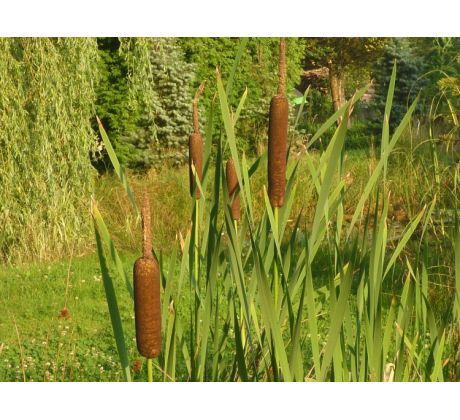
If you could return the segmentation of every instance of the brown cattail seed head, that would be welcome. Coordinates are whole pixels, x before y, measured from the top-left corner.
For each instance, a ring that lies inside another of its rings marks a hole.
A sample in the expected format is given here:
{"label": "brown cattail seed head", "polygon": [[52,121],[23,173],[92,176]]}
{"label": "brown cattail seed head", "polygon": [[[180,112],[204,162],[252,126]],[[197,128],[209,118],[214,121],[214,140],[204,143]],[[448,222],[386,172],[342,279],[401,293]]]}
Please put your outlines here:
{"label": "brown cattail seed head", "polygon": [[240,220],[240,199],[238,191],[237,192],[238,186],[238,180],[233,160],[231,159],[226,162],[226,171],[227,185],[230,201],[231,199],[231,212],[233,220]]}
{"label": "brown cattail seed head", "polygon": [[195,168],[198,179],[199,179],[201,183],[202,177],[203,155],[203,141],[199,129],[199,123],[198,100],[204,89],[205,81],[200,84],[200,85],[195,94],[192,105],[193,117],[193,132],[189,138],[189,171],[190,191],[190,195],[193,197],[194,190],[196,199],[199,199],[201,195],[199,189],[195,184],[195,177],[192,170],[192,161]]}
{"label": "brown cattail seed head", "polygon": [[279,48],[279,75],[278,94],[272,98],[270,105],[269,126],[268,155],[268,194],[272,207],[282,207],[284,203],[285,189],[286,156],[287,144],[288,120],[288,113],[289,109],[288,102],[285,92],[286,78],[285,39],[281,37]]}
{"label": "brown cattail seed head", "polygon": [[160,293],[160,273],[157,261],[153,258],[142,257],[135,261],[133,273],[134,283],[135,318],[136,336],[137,347],[140,354],[147,358],[153,358],[158,356],[161,352],[161,316]]}
{"label": "brown cattail seed head", "polygon": [[150,212],[149,201],[146,191],[143,198],[142,213],[142,225],[143,235],[142,242],[143,256],[135,261],[133,272],[135,315],[136,337],[137,346],[140,354],[147,358],[157,357],[161,351],[161,316],[160,293],[160,272],[158,264],[153,255],[152,246]]}
{"label": "brown cattail seed head", "polygon": [[270,105],[269,128],[268,153],[268,194],[272,207],[282,207],[284,203],[285,189],[286,177],[285,179],[286,167],[287,135],[288,127],[288,101],[285,95],[277,95],[272,98]]}
{"label": "brown cattail seed head", "polygon": [[190,190],[190,194],[193,198],[194,190],[196,199],[199,199],[201,195],[198,186],[195,185],[195,176],[192,170],[192,162],[195,167],[196,173],[198,178],[201,182],[202,177],[203,157],[203,141],[200,133],[195,132],[190,135],[189,140],[189,170]]}

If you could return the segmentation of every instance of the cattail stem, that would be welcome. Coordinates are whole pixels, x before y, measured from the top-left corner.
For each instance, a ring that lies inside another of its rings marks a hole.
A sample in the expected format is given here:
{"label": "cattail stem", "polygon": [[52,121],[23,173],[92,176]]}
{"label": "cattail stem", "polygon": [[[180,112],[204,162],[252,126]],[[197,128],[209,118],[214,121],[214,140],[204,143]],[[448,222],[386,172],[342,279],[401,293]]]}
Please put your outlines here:
{"label": "cattail stem", "polygon": [[199,133],[199,121],[198,102],[199,98],[201,95],[204,89],[206,81],[203,81],[200,85],[196,92],[192,103],[193,119],[193,132],[195,133]]}
{"label": "cattail stem", "polygon": [[199,284],[199,200],[195,200],[195,235],[194,239],[195,244],[194,251],[194,267],[195,281],[197,285],[198,288]]}
{"label": "cattail stem", "polygon": [[[240,319],[241,319],[240,323],[241,327],[241,340],[244,351],[245,346],[246,336],[246,330],[245,326],[244,315],[243,306],[241,306],[240,315]],[[235,218],[233,221],[234,225],[236,239],[238,236],[238,222]]]}
{"label": "cattail stem", "polygon": [[153,359],[149,358],[147,358],[147,368],[148,378],[148,382],[153,382]]}
{"label": "cattail stem", "polygon": [[285,95],[286,77],[286,60],[285,53],[286,45],[285,38],[281,37],[283,38],[280,38],[279,51],[279,75],[278,94],[281,95]]}
{"label": "cattail stem", "polygon": [[[274,276],[274,302],[275,310],[278,311],[278,306],[279,286],[279,274],[278,270],[277,261],[278,256],[277,253],[277,249],[275,249],[274,256],[274,264],[273,268]],[[279,208],[275,206],[274,211],[274,219],[275,227],[274,236],[275,234],[278,240],[279,211]]]}
{"label": "cattail stem", "polygon": [[151,224],[150,206],[147,192],[145,191],[143,195],[143,202],[141,211],[142,215],[142,231],[143,235],[142,240],[142,249],[143,257],[148,258],[153,258],[152,247]]}
{"label": "cattail stem", "polygon": [[199,325],[198,313],[199,305],[199,298],[198,294],[200,289],[199,288],[199,201],[197,198],[195,201],[195,221],[194,244],[194,267],[195,289],[195,324],[196,344],[198,344],[199,334],[198,335]]}

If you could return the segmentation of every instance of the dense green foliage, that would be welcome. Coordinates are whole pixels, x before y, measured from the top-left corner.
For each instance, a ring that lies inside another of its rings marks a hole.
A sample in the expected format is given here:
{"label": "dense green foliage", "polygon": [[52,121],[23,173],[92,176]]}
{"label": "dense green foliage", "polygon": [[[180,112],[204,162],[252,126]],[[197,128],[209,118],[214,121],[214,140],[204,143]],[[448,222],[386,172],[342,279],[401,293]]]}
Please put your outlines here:
{"label": "dense green foliage", "polygon": [[56,258],[87,243],[91,230],[88,221],[88,198],[92,192],[93,174],[90,159],[95,143],[95,135],[89,122],[94,118],[94,83],[98,56],[96,40],[88,38],[1,38],[0,46],[0,259],[15,262],[22,260],[43,259],[52,255]]}
{"label": "dense green foliage", "polygon": [[416,55],[412,46],[408,39],[400,38],[393,38],[385,47],[382,56],[374,63],[372,71],[372,75],[375,82],[375,94],[371,107],[376,110],[374,119],[378,121],[382,119],[380,116],[384,109],[392,68],[396,61],[398,68],[398,77],[397,77],[392,111],[390,117],[390,126],[393,128],[406,112],[409,105],[420,92],[425,85],[425,80],[421,77],[424,71],[424,62],[422,57]]}
{"label": "dense green foliage", "polygon": [[[233,93],[229,98],[230,104],[236,109],[239,100],[246,89],[248,91],[239,131],[239,145],[248,151],[254,152],[257,141],[265,141],[266,131],[264,124],[268,115],[269,105],[272,96],[276,94],[278,75],[278,38],[250,38],[247,43],[238,66],[235,70],[233,81]],[[211,81],[215,79],[216,68],[218,68],[224,80],[228,79],[231,74],[235,57],[237,55],[240,39],[236,38],[182,38],[178,41],[184,51],[186,60],[196,66],[195,76],[192,91],[204,80]],[[286,50],[287,72],[287,89],[288,95],[292,95],[294,89],[300,83],[301,67],[305,41],[297,38],[288,38]],[[215,94],[215,89],[210,87],[204,91],[202,103],[204,108],[208,108],[211,101]]]}
{"label": "dense green foliage", "polygon": [[151,69],[153,76],[153,86],[156,96],[154,111],[154,120],[156,127],[157,142],[153,145],[155,152],[155,161],[154,166],[158,169],[163,164],[184,164],[188,158],[188,137],[192,130],[192,85],[194,64],[185,63],[182,51],[176,39],[170,38],[156,38],[151,41],[151,49],[150,53]]}
{"label": "dense green foliage", "polygon": [[[119,156],[121,163],[137,171],[145,171],[153,167],[159,168],[161,164],[182,164],[187,158],[186,152],[188,138],[191,128],[191,83],[193,76],[193,65],[184,62],[182,51],[174,38],[99,38],[98,42],[101,59],[99,83],[97,89],[97,102],[96,110],[113,142]],[[110,163],[104,154],[105,159],[95,162],[96,166],[101,167],[101,162],[106,165]]]}
{"label": "dense green foliage", "polygon": [[[151,167],[154,159],[152,147],[155,140],[154,109],[157,103],[151,77],[149,57],[150,53],[150,44],[143,39],[98,38],[98,49],[100,57],[100,64],[98,68],[99,80],[97,88],[96,112],[102,122],[114,139],[114,146],[119,154],[122,163],[134,169],[145,170]],[[94,163],[97,168],[102,169],[109,164],[106,154],[102,154]],[[92,127],[96,128],[95,119]]]}

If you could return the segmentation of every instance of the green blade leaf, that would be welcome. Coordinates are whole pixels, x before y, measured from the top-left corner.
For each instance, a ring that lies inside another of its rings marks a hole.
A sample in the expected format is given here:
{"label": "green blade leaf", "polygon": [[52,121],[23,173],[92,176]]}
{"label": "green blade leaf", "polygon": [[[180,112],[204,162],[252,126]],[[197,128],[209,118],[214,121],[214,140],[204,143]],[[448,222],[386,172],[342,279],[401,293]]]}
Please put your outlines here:
{"label": "green blade leaf", "polygon": [[391,258],[387,265],[386,269],[384,273],[383,278],[387,275],[393,265],[401,252],[419,224],[422,217],[426,209],[426,204],[414,220],[410,224],[407,228],[403,236],[399,242]]}
{"label": "green blade leaf", "polygon": [[97,118],[99,129],[106,149],[110,160],[114,168],[115,172],[120,180],[126,192],[131,203],[137,214],[139,214],[139,208],[136,201],[135,196],[130,186],[128,181],[124,170],[117,157],[112,145],[104,128],[99,118]]}
{"label": "green blade leaf", "polygon": [[106,261],[102,242],[97,222],[94,218],[94,224],[97,248],[104,288],[110,316],[113,331],[115,339],[124,379],[129,382],[131,381],[131,377],[129,365],[129,361],[123,329],[115,291]]}
{"label": "green blade leaf", "polygon": [[352,271],[348,263],[344,268],[339,297],[336,304],[334,312],[331,319],[331,326],[329,332],[322,362],[321,370],[317,380],[324,381],[333,356],[334,351],[339,338],[342,327],[344,316],[348,303],[348,299],[350,294],[352,281]]}
{"label": "green blade leaf", "polygon": [[401,135],[404,131],[408,124],[417,104],[418,99],[415,99],[411,106],[397,128],[389,144],[384,157],[379,162],[366,185],[357,205],[347,232],[347,238],[349,237],[357,220],[363,209],[364,205],[377,182],[378,178],[387,159]]}

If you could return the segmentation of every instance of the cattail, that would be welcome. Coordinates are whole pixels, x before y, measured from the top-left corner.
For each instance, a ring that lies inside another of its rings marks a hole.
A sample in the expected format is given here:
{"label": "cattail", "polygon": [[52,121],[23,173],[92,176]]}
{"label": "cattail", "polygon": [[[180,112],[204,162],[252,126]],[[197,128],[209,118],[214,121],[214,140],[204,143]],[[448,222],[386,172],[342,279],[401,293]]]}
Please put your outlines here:
{"label": "cattail", "polygon": [[231,201],[231,212],[233,220],[240,220],[240,199],[238,191],[238,180],[233,160],[231,159],[226,162],[226,173],[227,185],[229,197]]}
{"label": "cattail", "polygon": [[288,130],[288,114],[289,108],[287,98],[285,94],[286,72],[285,49],[285,39],[281,38],[280,42],[279,63],[279,77],[278,94],[272,98],[270,105],[268,145],[268,194],[272,207],[282,207],[284,203],[286,176],[285,178],[286,168],[287,134]]}
{"label": "cattail", "polygon": [[196,92],[193,102],[193,132],[189,137],[189,170],[190,190],[190,194],[193,198],[194,191],[196,199],[200,199],[200,190],[195,184],[195,177],[192,170],[192,162],[195,168],[196,174],[201,183],[202,176],[203,160],[203,142],[201,134],[199,130],[199,124],[198,101],[199,97],[204,89],[205,82],[203,81]]}
{"label": "cattail", "polygon": [[160,272],[158,264],[152,253],[152,245],[150,215],[149,203],[147,193],[144,193],[144,199],[142,209],[142,219],[143,239],[142,244],[143,252],[143,256],[136,260],[133,271],[136,337],[137,347],[140,354],[145,357],[150,359],[158,356],[161,351],[161,316],[160,293]]}

